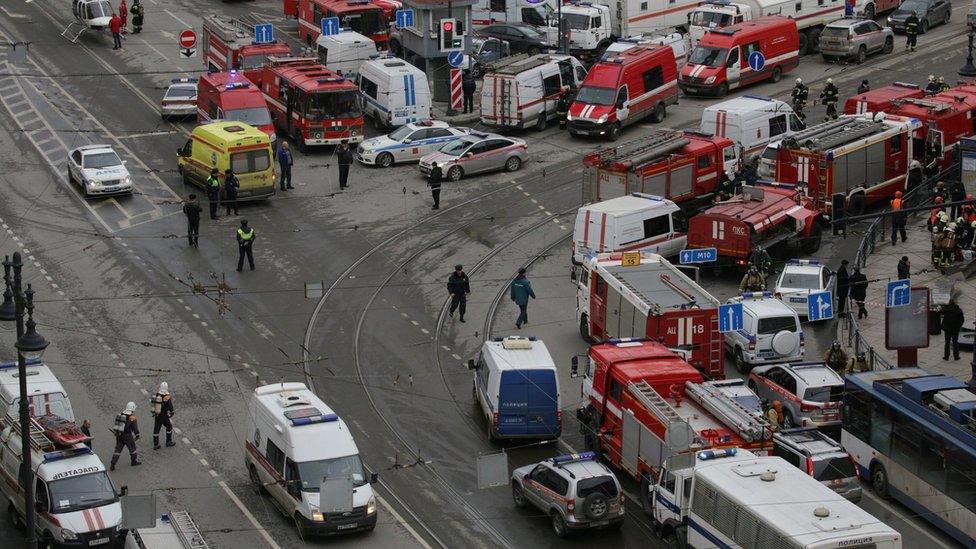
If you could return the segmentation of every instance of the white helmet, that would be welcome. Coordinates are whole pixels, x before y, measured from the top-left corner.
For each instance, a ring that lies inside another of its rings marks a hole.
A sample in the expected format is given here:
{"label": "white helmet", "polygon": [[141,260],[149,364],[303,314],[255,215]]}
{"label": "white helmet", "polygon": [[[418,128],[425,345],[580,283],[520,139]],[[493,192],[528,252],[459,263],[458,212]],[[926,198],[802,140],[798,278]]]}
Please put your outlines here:
{"label": "white helmet", "polygon": [[826,81],[827,84],[832,84],[833,82],[832,78],[828,78]]}
{"label": "white helmet", "polygon": [[160,383],[158,391],[161,394],[169,394],[168,387],[168,383],[164,381]]}
{"label": "white helmet", "polygon": [[123,411],[124,414],[131,414],[135,411],[136,407],[135,403],[130,401],[126,405]]}
{"label": "white helmet", "polygon": [[796,84],[802,84],[802,78],[798,78],[800,77],[796,78]]}
{"label": "white helmet", "polygon": [[916,160],[912,160],[910,167],[911,168],[917,168],[921,167],[921,166],[920,162]]}
{"label": "white helmet", "polygon": [[931,82],[935,80],[935,76],[931,74],[929,75],[928,76],[928,80]]}

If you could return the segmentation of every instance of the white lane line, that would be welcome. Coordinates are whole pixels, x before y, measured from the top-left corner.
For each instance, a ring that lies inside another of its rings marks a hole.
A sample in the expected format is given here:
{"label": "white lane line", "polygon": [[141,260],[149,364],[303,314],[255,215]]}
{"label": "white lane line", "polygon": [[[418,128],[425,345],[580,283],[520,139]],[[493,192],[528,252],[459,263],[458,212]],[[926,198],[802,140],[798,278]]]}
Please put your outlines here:
{"label": "white lane line", "polygon": [[457,354],[452,354],[452,357],[457,360],[461,360],[461,357]]}
{"label": "white lane line", "polygon": [[211,476],[215,478],[219,476],[219,475],[215,470],[211,469],[208,471]]}
{"label": "white lane line", "polygon": [[[232,492],[224,481],[219,481],[218,484],[224,491],[231,500],[239,509],[269,545],[273,549],[280,549],[280,547],[233,492]],[[400,518],[401,522],[406,528],[410,529],[409,525]],[[392,515],[396,512],[391,510]]]}
{"label": "white lane line", "polygon": [[[163,58],[165,60],[169,60],[167,56],[143,38],[138,38],[141,42]],[[182,74],[187,74],[186,72],[182,72]],[[144,134],[147,135],[153,135],[151,134]],[[174,133],[176,132],[171,132]],[[129,136],[132,137],[134,136]]]}
{"label": "white lane line", "polygon": [[184,25],[186,29],[191,29],[194,27],[188,23],[187,23],[178,17],[169,10],[168,9],[164,9],[164,11],[172,17],[178,22]]}
{"label": "white lane line", "polygon": [[430,333],[428,329],[424,328],[421,328],[421,330],[424,334],[428,334]]}
{"label": "white lane line", "polygon": [[[190,452],[195,455],[199,455],[199,451],[195,448],[190,448]],[[187,442],[188,444],[188,441]]]}
{"label": "white lane line", "polygon": [[414,320],[409,321],[415,326],[419,326],[419,322]]}
{"label": "white lane line", "polygon": [[414,538],[418,543],[426,549],[433,549],[426,541],[392,506],[386,502],[385,498],[377,497],[377,499],[384,508],[393,516],[397,523],[406,529]]}

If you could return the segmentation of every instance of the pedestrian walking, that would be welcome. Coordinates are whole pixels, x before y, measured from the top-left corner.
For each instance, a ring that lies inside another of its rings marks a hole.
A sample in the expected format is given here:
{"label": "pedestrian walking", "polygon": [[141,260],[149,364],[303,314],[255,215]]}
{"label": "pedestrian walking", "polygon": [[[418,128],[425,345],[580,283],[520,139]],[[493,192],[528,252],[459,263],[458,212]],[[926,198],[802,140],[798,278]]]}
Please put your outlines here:
{"label": "pedestrian walking", "polygon": [[131,466],[138,466],[142,464],[138,459],[138,451],[136,443],[140,437],[137,419],[135,413],[136,405],[132,402],[128,402],[123,410],[116,416],[112,431],[115,434],[116,440],[115,448],[111,459],[110,470],[114,471],[117,463],[121,455],[123,448],[127,448],[129,453]]}
{"label": "pedestrian walking", "polygon": [[910,269],[911,265],[908,256],[903,256],[900,260],[897,265],[897,275],[899,280],[910,280]]}
{"label": "pedestrian walking", "polygon": [[121,20],[117,14],[113,13],[109,23],[109,27],[113,37],[113,50],[118,50],[122,49],[121,42],[121,29],[122,27]]}
{"label": "pedestrian walking", "polygon": [[823,354],[823,359],[827,366],[829,367],[839,374],[843,373],[848,365],[849,360],[839,341],[835,340],[827,351]]}
{"label": "pedestrian walking", "polygon": [[453,317],[455,311],[459,309],[459,316],[460,322],[465,323],[464,317],[466,310],[466,299],[468,294],[470,294],[470,286],[468,276],[463,271],[463,265],[457,264],[454,271],[450,276],[447,285],[447,289],[451,297],[451,303],[449,311],[449,316]]}
{"label": "pedestrian walking", "polygon": [[442,173],[442,169],[436,162],[432,162],[431,168],[428,177],[428,186],[431,190],[431,194],[433,202],[432,210],[438,210],[439,206],[441,189]]}
{"label": "pedestrian walking", "polygon": [[134,0],[133,4],[129,12],[132,14],[133,30],[133,34],[139,34],[142,30],[144,19],[144,7],[139,0]]}
{"label": "pedestrian walking", "polygon": [[903,243],[907,241],[907,233],[906,229],[907,221],[907,215],[904,211],[904,206],[902,197],[903,195],[902,191],[896,191],[895,196],[890,202],[892,226],[891,236],[892,246],[895,246],[899,234]]}
{"label": "pedestrian walking", "polygon": [[765,290],[766,283],[764,279],[760,274],[756,265],[751,265],[739,284],[739,292],[760,292]]}
{"label": "pedestrian walking", "polygon": [[464,69],[462,76],[463,109],[463,113],[473,113],[473,98],[476,88],[476,81],[472,72],[468,69]]}
{"label": "pedestrian walking", "polygon": [[850,276],[847,268],[849,261],[845,259],[841,261],[841,265],[836,274],[836,279],[838,316],[845,314],[846,310],[850,288]]}
{"label": "pedestrian walking", "polygon": [[517,304],[520,310],[520,313],[516,321],[516,328],[519,329],[528,322],[527,308],[529,299],[535,299],[536,298],[530,282],[526,276],[526,270],[524,267],[519,269],[518,274],[510,286],[510,299]]}
{"label": "pedestrian walking", "polygon": [[208,196],[210,216],[212,220],[218,219],[217,211],[219,206],[220,188],[221,184],[219,178],[219,171],[215,166],[211,171],[210,175],[207,180],[206,185]]}
{"label": "pedestrian walking", "polygon": [[906,51],[914,52],[916,50],[917,42],[917,36],[919,31],[920,23],[917,13],[918,12],[913,10],[911,14],[906,18],[905,23],[906,42],[905,47]]}
{"label": "pedestrian walking", "polygon": [[795,85],[791,93],[793,111],[801,120],[805,120],[806,116],[803,111],[803,110],[808,99],[809,91],[808,87],[804,85],[801,78],[796,78]]}
{"label": "pedestrian walking", "polygon": [[868,79],[862,80],[857,89],[857,94],[863,94],[869,92],[871,88]]}
{"label": "pedestrian walking", "polygon": [[[951,202],[961,202],[966,200],[966,195],[967,195],[965,187],[961,180],[953,180],[949,186],[948,191]],[[950,218],[955,219],[961,216],[962,209],[961,205],[953,205],[951,208]]]}
{"label": "pedestrian walking", "polygon": [[224,194],[226,210],[226,215],[230,216],[232,208],[235,216],[239,215],[237,198],[240,185],[238,180],[231,169],[229,168],[225,171],[224,190]]}
{"label": "pedestrian walking", "polygon": [[934,75],[928,75],[928,80],[927,84],[924,91],[928,94],[935,94],[939,92],[940,87]]}
{"label": "pedestrian walking", "polygon": [[819,97],[821,101],[826,107],[826,113],[824,119],[826,121],[839,118],[838,117],[836,106],[839,99],[839,91],[837,87],[833,82],[832,78],[828,78],[825,86]]}
{"label": "pedestrian walking", "polygon": [[81,425],[80,429],[85,436],[88,437],[83,443],[90,449],[92,449],[91,421],[89,419],[85,419]]}
{"label": "pedestrian walking", "polygon": [[253,244],[256,237],[254,229],[248,226],[248,221],[244,218],[236,232],[236,236],[239,248],[239,258],[236,271],[241,272],[243,267],[243,263],[246,255],[249,265],[251,271],[255,270],[255,266],[253,256]]}
{"label": "pedestrian walking", "polygon": [[279,185],[280,185],[280,190],[284,191],[289,189],[293,189],[292,182],[292,176],[293,156],[287,141],[282,140],[277,152],[277,157],[281,173]]}
{"label": "pedestrian walking", "polygon": [[942,306],[941,315],[941,327],[944,333],[944,351],[943,360],[949,360],[951,348],[954,361],[960,359],[958,338],[961,327],[964,325],[965,321],[964,313],[953,298],[946,305]]}
{"label": "pedestrian walking", "polygon": [[196,194],[190,194],[187,201],[183,204],[183,212],[187,219],[187,230],[188,242],[191,247],[198,247],[200,217],[202,209],[198,202]]}
{"label": "pedestrian walking", "polygon": [[858,319],[865,318],[869,315],[865,307],[866,293],[868,284],[867,277],[861,273],[860,268],[855,266],[849,280],[850,286],[850,296],[858,307]]}
{"label": "pedestrian walking", "polygon": [[338,159],[339,181],[340,189],[346,189],[349,171],[353,156],[347,140],[343,140],[340,145],[337,153]]}
{"label": "pedestrian walking", "polygon": [[159,438],[159,434],[162,427],[166,428],[166,446],[171,447],[176,445],[172,436],[173,429],[171,419],[175,414],[175,410],[171,394],[168,390],[168,383],[164,381],[160,383],[156,394],[151,398],[152,414],[154,419],[153,436],[153,449],[156,450],[160,449]]}
{"label": "pedestrian walking", "polygon": [[119,4],[120,30],[121,34],[127,33],[128,9],[127,5],[126,0],[121,0]]}

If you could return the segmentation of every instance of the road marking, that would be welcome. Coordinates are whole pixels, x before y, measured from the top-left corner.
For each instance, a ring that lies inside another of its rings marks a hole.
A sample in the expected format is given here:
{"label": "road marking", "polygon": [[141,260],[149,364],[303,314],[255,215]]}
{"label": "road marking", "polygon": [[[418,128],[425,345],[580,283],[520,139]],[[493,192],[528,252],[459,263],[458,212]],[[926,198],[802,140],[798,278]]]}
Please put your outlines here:
{"label": "road marking", "polygon": [[[229,488],[224,480],[217,483],[224,491],[231,500],[239,509],[251,523],[257,531],[273,549],[280,549],[280,547],[256,519],[252,514]],[[403,522],[404,526],[410,530],[410,526]],[[395,510],[391,512],[395,515]]]}
{"label": "road marking", "polygon": [[2,6],[0,6],[0,10],[1,10],[9,17],[15,19],[24,19],[28,18],[28,15],[14,13]]}
{"label": "road marking", "polygon": [[168,9],[164,9],[164,11],[172,17],[178,22],[184,25],[184,27],[188,29],[192,29],[194,27],[188,23],[187,23],[178,17],[169,10]]}
{"label": "road marking", "polygon": [[385,501],[385,498],[377,497],[377,499],[384,508],[393,516],[395,520],[411,534],[415,539],[419,543],[426,549],[433,549],[426,541],[390,504]]}
{"label": "road marking", "polygon": [[[163,58],[165,60],[169,60],[167,56],[143,38],[138,38],[141,42]],[[182,70],[181,74],[189,74]]]}
{"label": "road marking", "polygon": [[145,137],[161,136],[164,135],[176,134],[177,132],[173,130],[167,131],[162,131],[139,133],[131,134],[119,136],[118,139],[135,139]]}
{"label": "road marking", "polygon": [[424,334],[428,334],[431,332],[425,328],[421,328],[421,330]]}
{"label": "road marking", "polygon": [[409,321],[415,326],[419,326],[419,322],[414,320]]}

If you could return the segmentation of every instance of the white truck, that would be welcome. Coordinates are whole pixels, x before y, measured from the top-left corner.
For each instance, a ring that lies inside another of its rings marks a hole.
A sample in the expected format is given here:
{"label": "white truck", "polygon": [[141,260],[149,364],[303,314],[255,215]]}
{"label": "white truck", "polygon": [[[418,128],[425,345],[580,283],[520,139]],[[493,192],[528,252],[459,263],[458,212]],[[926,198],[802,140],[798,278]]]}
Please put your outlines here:
{"label": "white truck", "polygon": [[605,51],[604,58],[616,53],[628,50],[639,45],[666,45],[671,47],[674,52],[677,67],[679,69],[685,65],[690,48],[687,36],[677,32],[666,33],[656,32],[637,34],[626,38],[621,38],[609,45]]}
{"label": "white truck", "polygon": [[756,160],[771,141],[780,140],[806,128],[806,126],[787,103],[768,97],[748,94],[708,106],[703,111],[699,128],[700,132],[730,139],[736,143],[741,157],[746,164]]}
{"label": "white truck", "polygon": [[725,27],[748,20],[771,15],[782,15],[796,20],[799,33],[799,44],[800,56],[819,52],[820,33],[826,24],[844,16],[844,2],[834,1],[826,8],[823,0],[737,0],[733,2],[725,0],[709,0],[700,4],[689,12],[687,24],[692,45],[697,44],[707,30]]}
{"label": "white truck", "polygon": [[901,549],[903,537],[898,532],[780,457],[758,456],[746,450],[726,448],[671,455],[661,470],[657,484],[651,488],[650,498],[641,493],[641,500],[652,502],[650,511],[657,531],[674,546],[698,549],[721,547],[788,547],[802,549],[830,547],[870,547],[876,549]]}
{"label": "white truck", "polygon": [[510,23],[522,23],[538,27],[545,27],[549,25],[549,21],[555,19],[556,0],[478,0],[471,7],[471,23],[473,28],[477,29],[495,23],[505,22]]}

